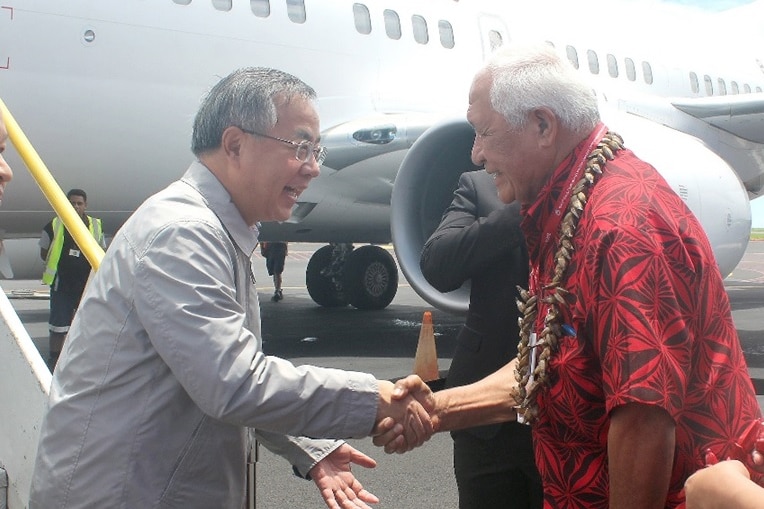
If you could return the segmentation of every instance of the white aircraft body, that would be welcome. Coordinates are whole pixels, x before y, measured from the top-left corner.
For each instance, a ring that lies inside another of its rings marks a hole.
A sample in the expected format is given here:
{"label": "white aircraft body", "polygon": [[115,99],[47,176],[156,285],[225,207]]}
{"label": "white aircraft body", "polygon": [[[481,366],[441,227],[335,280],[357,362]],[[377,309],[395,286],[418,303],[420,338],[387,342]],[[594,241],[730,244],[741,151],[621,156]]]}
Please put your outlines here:
{"label": "white aircraft body", "polygon": [[[548,40],[577,63],[602,98],[604,118],[639,154],[659,168],[702,221],[723,271],[729,274],[744,252],[750,227],[749,197],[760,192],[762,184],[762,66],[748,35],[734,30],[762,13],[762,2],[712,17],[684,9],[669,13],[650,3],[608,4],[607,9],[583,2],[530,3],[432,0],[350,2],[307,0],[98,0],[0,0],[0,95],[63,188],[82,187],[89,192],[89,213],[103,219],[106,232],[114,232],[141,201],[181,175],[192,157],[189,150],[190,125],[202,95],[222,76],[241,66],[275,66],[303,78],[318,91],[323,141],[330,153],[320,176],[302,196],[289,222],[264,225],[262,238],[334,244],[318,251],[307,272],[308,290],[319,305],[380,308],[392,301],[398,283],[394,259],[383,249],[372,245],[351,251],[353,244],[384,244],[391,241],[391,197],[402,158],[423,162],[413,171],[426,174],[411,196],[413,211],[398,199],[393,222],[397,254],[405,275],[425,298],[449,309],[465,309],[462,294],[454,306],[423,282],[415,262],[422,241],[408,242],[431,231],[449,200],[459,173],[472,168],[467,156],[472,133],[468,127],[445,144],[436,129],[427,133],[437,152],[424,157],[408,149],[423,132],[444,118],[463,119],[471,76],[488,53],[505,41],[532,37]],[[10,156],[18,174],[0,212],[0,226],[6,239],[36,237],[53,212],[17,158]],[[39,277],[42,269],[33,241],[5,244],[15,278]]]}
{"label": "white aircraft body", "polygon": [[[393,241],[400,267],[417,292],[434,305],[456,312],[466,309],[466,289],[444,295],[431,288],[418,271],[419,250],[450,201],[460,173],[474,168],[468,157],[474,134],[464,117],[471,78],[486,56],[505,41],[525,39],[547,40],[576,65],[598,93],[605,123],[624,137],[626,145],[658,169],[699,218],[709,236],[722,273],[730,273],[745,252],[751,225],[749,198],[759,195],[764,184],[764,66],[755,52],[761,50],[764,0],[714,15],[647,2],[524,2],[465,0],[66,0],[0,0],[0,96],[63,189],[80,186],[89,192],[89,214],[103,218],[105,230],[113,233],[141,202],[182,174],[193,157],[189,149],[191,124],[201,97],[219,78],[242,66],[271,66],[295,74],[317,89],[323,143],[330,149],[321,174],[301,196],[288,222],[263,225],[262,239],[328,243],[311,258],[306,277],[310,295],[320,305],[382,308],[392,300],[398,283],[395,261],[380,245]],[[8,495],[10,509],[25,505],[41,405],[50,378],[41,379],[41,361],[16,321],[2,320],[3,357],[29,375],[20,390],[0,374],[0,385],[15,391],[1,396],[27,420],[26,424],[0,422],[0,465],[13,466]],[[35,239],[53,212],[13,149],[6,155],[16,175],[0,209],[0,228],[14,277],[35,279],[43,272]]]}

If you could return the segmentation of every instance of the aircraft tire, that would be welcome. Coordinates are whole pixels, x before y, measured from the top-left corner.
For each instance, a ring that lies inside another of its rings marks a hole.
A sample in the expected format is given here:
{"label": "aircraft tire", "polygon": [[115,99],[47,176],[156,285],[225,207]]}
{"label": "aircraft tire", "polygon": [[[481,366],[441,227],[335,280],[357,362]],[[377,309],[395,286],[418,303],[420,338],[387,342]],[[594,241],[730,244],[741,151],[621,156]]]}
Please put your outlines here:
{"label": "aircraft tire", "polygon": [[367,245],[354,250],[349,255],[345,265],[343,280],[343,286],[348,302],[357,309],[368,310],[382,309],[388,306],[397,292],[398,280],[398,270],[394,258],[385,249],[372,245]]}
{"label": "aircraft tire", "polygon": [[349,303],[342,291],[337,289],[331,278],[322,274],[323,270],[331,265],[332,261],[332,246],[328,245],[320,248],[312,255],[306,268],[306,284],[308,292],[314,302],[319,305],[325,307],[341,307],[345,306]]}

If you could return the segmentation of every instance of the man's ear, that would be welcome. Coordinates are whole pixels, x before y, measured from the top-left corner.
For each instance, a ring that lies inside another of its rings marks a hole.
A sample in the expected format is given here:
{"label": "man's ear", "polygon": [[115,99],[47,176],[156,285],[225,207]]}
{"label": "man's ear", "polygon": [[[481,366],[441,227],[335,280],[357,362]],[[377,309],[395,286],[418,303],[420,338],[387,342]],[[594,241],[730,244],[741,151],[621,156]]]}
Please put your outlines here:
{"label": "man's ear", "polygon": [[542,146],[551,146],[554,142],[557,136],[559,127],[558,119],[550,109],[545,107],[541,107],[534,110],[532,114],[536,126],[539,139],[539,144]]}
{"label": "man's ear", "polygon": [[221,140],[221,147],[227,157],[232,157],[237,158],[239,157],[245,134],[242,130],[234,126],[230,126],[224,130]]}

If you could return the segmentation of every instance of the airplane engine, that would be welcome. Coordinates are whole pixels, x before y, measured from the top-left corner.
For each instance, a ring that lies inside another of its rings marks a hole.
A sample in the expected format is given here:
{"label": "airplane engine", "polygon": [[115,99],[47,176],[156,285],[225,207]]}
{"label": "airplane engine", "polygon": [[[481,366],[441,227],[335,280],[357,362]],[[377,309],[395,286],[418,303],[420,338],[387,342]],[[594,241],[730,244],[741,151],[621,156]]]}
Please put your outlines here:
{"label": "airplane engine", "polygon": [[[728,276],[739,262],[747,246],[751,225],[751,215],[748,195],[741,181],[730,165],[695,137],[635,116],[608,111],[603,116],[604,121],[624,138],[626,146],[655,167],[698,218],[707,234],[723,277]],[[443,294],[428,284],[418,265],[423,245],[437,226],[445,209],[450,203],[461,173],[477,169],[469,160],[475,132],[465,119],[452,119],[433,126],[416,141],[403,159],[394,184],[391,202],[391,230],[394,247],[401,270],[411,285],[422,298],[440,309],[455,313],[466,313],[470,288],[467,282],[458,290]]]}
{"label": "airplane engine", "polygon": [[444,294],[434,288],[426,281],[419,267],[419,259],[423,245],[438,225],[445,210],[451,202],[460,176],[463,172],[477,169],[471,162],[470,156],[474,138],[474,130],[464,118],[445,120],[431,127],[411,147],[403,160],[396,176],[391,199],[391,230],[394,248],[401,270],[417,294],[437,308],[454,313],[466,313],[469,299],[469,284],[465,283],[461,288]]}

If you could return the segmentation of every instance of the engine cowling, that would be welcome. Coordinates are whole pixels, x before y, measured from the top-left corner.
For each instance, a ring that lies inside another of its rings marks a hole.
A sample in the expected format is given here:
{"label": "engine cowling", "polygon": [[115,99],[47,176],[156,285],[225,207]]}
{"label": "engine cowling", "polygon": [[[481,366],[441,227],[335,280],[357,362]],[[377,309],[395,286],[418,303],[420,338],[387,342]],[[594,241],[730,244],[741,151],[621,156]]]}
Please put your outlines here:
{"label": "engine cowling", "polygon": [[[722,275],[729,275],[741,259],[747,246],[751,225],[751,213],[746,190],[732,167],[717,154],[693,136],[645,119],[608,110],[604,121],[623,136],[627,147],[654,166],[699,219],[709,239]],[[423,245],[438,225],[444,211],[450,203],[462,172],[477,169],[470,160],[471,148],[474,141],[474,131],[464,118],[455,118],[432,126],[411,147],[402,162],[393,187],[391,203],[391,230],[393,243],[400,267],[410,284],[422,298],[440,309],[456,313],[466,313],[469,299],[469,287],[466,283],[460,289],[444,294],[429,285],[418,266]]]}
{"label": "engine cowling", "polygon": [[434,125],[423,134],[408,151],[397,173],[391,199],[391,229],[393,244],[400,268],[408,281],[418,295],[439,309],[455,313],[466,313],[469,299],[469,284],[465,283],[461,288],[444,294],[432,287],[423,276],[419,264],[420,255],[425,242],[437,227],[445,210],[451,202],[460,176],[463,172],[477,169],[470,160],[471,149],[474,141],[474,130],[464,117],[446,120]]}

